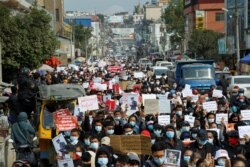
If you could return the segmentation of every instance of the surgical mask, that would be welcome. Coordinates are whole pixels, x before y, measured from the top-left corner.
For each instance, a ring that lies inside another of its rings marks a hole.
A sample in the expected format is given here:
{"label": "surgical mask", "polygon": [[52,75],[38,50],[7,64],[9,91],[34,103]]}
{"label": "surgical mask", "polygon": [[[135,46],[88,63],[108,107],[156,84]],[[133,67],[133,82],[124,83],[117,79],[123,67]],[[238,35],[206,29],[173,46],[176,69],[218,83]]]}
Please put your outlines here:
{"label": "surgical mask", "polygon": [[154,134],[158,137],[162,136],[161,135],[161,132],[163,131],[159,130],[154,130]]}
{"label": "surgical mask", "polygon": [[165,157],[160,158],[156,158],[154,157],[153,159],[156,164],[160,166],[164,163],[165,159]]}
{"label": "surgical mask", "polygon": [[69,137],[71,133],[70,131],[65,131],[64,134],[66,137]]}
{"label": "surgical mask", "polygon": [[114,129],[109,129],[111,130],[107,130],[107,134],[110,135],[114,134]]}
{"label": "surgical mask", "polygon": [[88,139],[84,139],[84,144],[88,146],[90,145],[90,140]]}
{"label": "surgical mask", "polygon": [[225,166],[225,160],[224,159],[220,159],[216,162],[218,162],[218,165],[223,166]]}
{"label": "surgical mask", "polygon": [[189,156],[185,156],[185,154],[183,158],[185,162],[189,163],[191,157]]}
{"label": "surgical mask", "polygon": [[238,95],[237,91],[235,94],[233,91],[232,96],[237,96]]}
{"label": "surgical mask", "polygon": [[181,116],[182,115],[182,111],[178,111],[177,110],[176,115]]}
{"label": "surgical mask", "polygon": [[213,123],[214,121],[214,119],[208,119],[208,123]]}
{"label": "surgical mask", "polygon": [[115,119],[116,121],[120,121],[121,119],[121,117],[116,117]]}
{"label": "surgical mask", "polygon": [[129,124],[134,127],[136,123],[135,121],[130,121]]}
{"label": "surgical mask", "polygon": [[203,141],[199,140],[199,144],[201,145],[205,145],[206,144],[208,140]]}
{"label": "surgical mask", "polygon": [[152,131],[153,129],[153,125],[152,124],[147,126],[148,128],[148,130]]}
{"label": "surgical mask", "polygon": [[205,100],[208,101],[209,101],[209,97],[205,97]]}
{"label": "surgical mask", "polygon": [[90,144],[90,148],[95,149],[93,150],[97,150],[99,148],[99,144],[95,142]]}
{"label": "surgical mask", "polygon": [[190,128],[189,126],[185,126],[183,127],[182,128],[182,132],[187,132],[191,129]]}
{"label": "surgical mask", "polygon": [[156,82],[157,85],[161,84],[159,83],[161,82]]}
{"label": "surgical mask", "polygon": [[208,141],[208,143],[213,144],[213,139],[209,138]]}
{"label": "surgical mask", "polygon": [[170,139],[174,138],[174,132],[172,131],[167,131],[166,133],[166,137]]}
{"label": "surgical mask", "polygon": [[241,99],[238,101],[243,102],[244,102],[244,99]]}
{"label": "surgical mask", "polygon": [[74,136],[71,136],[70,139],[72,144],[75,145],[78,143],[78,137]]}
{"label": "surgical mask", "polygon": [[151,139],[151,144],[155,144],[155,139]]}
{"label": "surgical mask", "polygon": [[80,156],[81,158],[82,156],[82,152],[76,152],[76,155]]}
{"label": "surgical mask", "polygon": [[102,167],[102,166],[106,166],[108,163],[108,158],[98,158],[97,163]]}
{"label": "surgical mask", "polygon": [[95,130],[98,132],[101,132],[102,128],[102,126],[95,126]]}
{"label": "surgical mask", "polygon": [[244,96],[244,93],[239,93],[239,96]]}
{"label": "surgical mask", "polygon": [[195,138],[197,137],[197,134],[192,134],[192,137]]}
{"label": "surgical mask", "polygon": [[132,135],[133,133],[133,131],[129,131],[131,132],[125,132],[125,135]]}

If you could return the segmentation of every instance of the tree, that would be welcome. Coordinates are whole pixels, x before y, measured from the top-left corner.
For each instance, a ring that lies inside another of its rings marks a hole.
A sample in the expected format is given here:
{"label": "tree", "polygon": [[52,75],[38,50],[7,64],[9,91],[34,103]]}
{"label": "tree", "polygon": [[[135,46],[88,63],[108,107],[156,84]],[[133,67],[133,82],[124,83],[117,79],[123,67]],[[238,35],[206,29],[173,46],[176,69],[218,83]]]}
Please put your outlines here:
{"label": "tree", "polygon": [[211,30],[194,30],[191,36],[189,43],[189,47],[190,51],[196,54],[198,55],[196,56],[201,56],[205,58],[206,59],[215,59],[217,54],[217,41],[219,37],[221,37],[222,34],[215,32]]}
{"label": "tree", "polygon": [[183,0],[171,0],[169,3],[168,7],[165,10],[165,12],[163,16],[162,16],[165,22],[166,26],[166,30],[168,33],[172,33],[171,37],[170,38],[171,42],[174,46],[178,45],[181,46],[181,44],[184,38],[185,30],[185,21],[184,12],[183,14],[184,7]]}
{"label": "tree", "polygon": [[22,67],[27,67],[31,69],[35,69],[39,67],[43,62],[43,60],[51,56],[58,45],[56,38],[51,28],[51,18],[45,11],[34,8],[29,14],[20,13],[15,16],[12,16],[10,10],[3,6],[0,6],[0,18],[1,22],[0,27],[0,38],[2,42],[2,57],[3,69],[4,79],[10,79],[4,77],[8,77],[12,74],[17,74],[18,70]]}

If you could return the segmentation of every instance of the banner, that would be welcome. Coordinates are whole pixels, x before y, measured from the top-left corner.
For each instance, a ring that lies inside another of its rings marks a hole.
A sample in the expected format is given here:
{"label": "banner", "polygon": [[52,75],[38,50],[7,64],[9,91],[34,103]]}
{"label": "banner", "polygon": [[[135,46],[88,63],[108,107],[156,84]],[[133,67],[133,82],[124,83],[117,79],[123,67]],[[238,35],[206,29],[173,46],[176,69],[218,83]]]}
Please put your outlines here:
{"label": "banner", "polygon": [[88,96],[80,97],[78,98],[79,108],[80,106],[80,111],[83,112],[88,111],[95,110],[99,109],[98,100],[96,95],[90,95],[92,96]]}

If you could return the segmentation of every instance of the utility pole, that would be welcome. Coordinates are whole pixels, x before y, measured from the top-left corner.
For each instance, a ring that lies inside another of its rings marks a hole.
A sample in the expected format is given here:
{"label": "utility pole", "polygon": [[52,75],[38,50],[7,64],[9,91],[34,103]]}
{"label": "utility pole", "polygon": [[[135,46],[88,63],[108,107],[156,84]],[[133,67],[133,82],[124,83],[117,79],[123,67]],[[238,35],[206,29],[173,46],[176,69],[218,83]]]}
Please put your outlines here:
{"label": "utility pole", "polygon": [[236,23],[235,22],[236,28],[236,47],[237,63],[237,71],[239,74],[240,70],[240,46],[239,42],[240,44],[239,39],[239,19],[238,6],[238,2],[239,1],[235,0],[235,15],[236,15],[235,19]]}
{"label": "utility pole", "polygon": [[0,37],[0,85],[2,82],[2,42]]}

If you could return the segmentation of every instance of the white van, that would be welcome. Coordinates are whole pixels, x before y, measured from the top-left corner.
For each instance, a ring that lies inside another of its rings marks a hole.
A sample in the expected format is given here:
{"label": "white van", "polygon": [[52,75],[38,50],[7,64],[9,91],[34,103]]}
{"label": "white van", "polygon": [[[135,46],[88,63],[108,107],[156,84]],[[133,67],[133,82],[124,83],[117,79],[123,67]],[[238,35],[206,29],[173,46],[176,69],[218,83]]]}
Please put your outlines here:
{"label": "white van", "polygon": [[165,78],[167,78],[167,72],[169,69],[167,67],[155,66],[153,68],[153,73],[156,77],[156,79],[157,79],[161,78],[162,74],[165,74]]}
{"label": "white van", "polygon": [[148,66],[151,67],[152,66],[152,62],[148,59],[146,58],[143,58],[139,59],[139,60],[138,64],[141,65],[146,66],[144,67]]}
{"label": "white van", "polygon": [[238,75],[234,76],[231,76],[227,77],[227,78],[229,82],[229,89],[231,92],[234,86],[238,86],[239,88],[243,88],[245,91],[244,95],[248,98],[250,98],[250,76],[248,75]]}
{"label": "white van", "polygon": [[168,69],[172,69],[174,66],[175,65],[171,62],[167,61],[158,61],[156,64],[156,66],[167,67]]}

